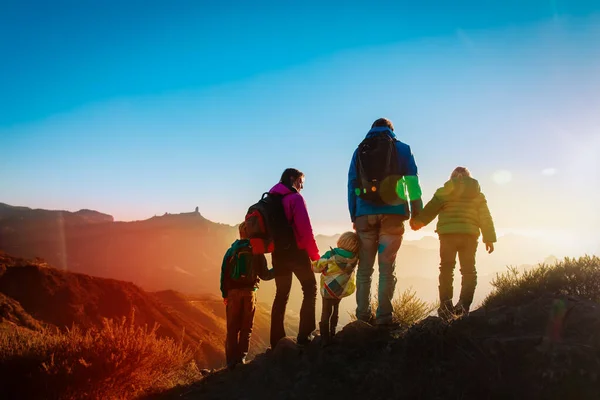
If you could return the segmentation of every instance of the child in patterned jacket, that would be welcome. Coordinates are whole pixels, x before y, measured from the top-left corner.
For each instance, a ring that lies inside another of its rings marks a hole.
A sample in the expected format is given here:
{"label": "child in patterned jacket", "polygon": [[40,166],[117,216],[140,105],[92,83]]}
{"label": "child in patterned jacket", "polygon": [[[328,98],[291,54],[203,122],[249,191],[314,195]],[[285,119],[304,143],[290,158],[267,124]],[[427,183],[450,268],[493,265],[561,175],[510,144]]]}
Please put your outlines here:
{"label": "child in patterned jacket", "polygon": [[322,298],[322,314],[319,326],[321,334],[321,342],[323,346],[329,345],[335,334],[338,321],[339,305],[342,298],[350,295],[355,292],[354,272],[358,259],[359,242],[356,232],[344,232],[337,241],[337,247],[327,252],[317,261],[313,262],[312,266],[314,273],[321,273],[320,286],[320,291]]}

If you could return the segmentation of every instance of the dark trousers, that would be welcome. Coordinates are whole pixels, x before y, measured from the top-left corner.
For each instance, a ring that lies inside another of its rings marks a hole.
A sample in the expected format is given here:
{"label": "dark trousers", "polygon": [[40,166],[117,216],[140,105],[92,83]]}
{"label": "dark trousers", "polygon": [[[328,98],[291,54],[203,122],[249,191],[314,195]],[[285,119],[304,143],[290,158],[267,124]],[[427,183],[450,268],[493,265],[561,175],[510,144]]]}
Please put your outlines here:
{"label": "dark trousers", "polygon": [[227,321],[226,356],[228,366],[230,366],[240,362],[245,358],[248,352],[253,325],[256,307],[256,293],[251,289],[230,289],[227,293],[226,317]]}
{"label": "dark trousers", "polygon": [[300,311],[300,318],[298,336],[299,339],[307,339],[316,327],[315,312],[317,288],[315,276],[311,268],[311,262],[306,251],[300,250],[301,251],[288,252],[281,254],[274,253],[272,260],[275,273],[276,293],[271,314],[271,325],[270,338],[271,348],[275,348],[279,340],[286,336],[284,325],[284,318],[292,283],[292,275],[295,275],[300,282],[303,294],[303,299]]}
{"label": "dark trousers", "polygon": [[453,297],[453,277],[457,253],[460,264],[460,271],[462,275],[460,301],[464,306],[469,307],[472,303],[477,282],[477,275],[475,267],[475,257],[478,244],[478,240],[476,236],[467,234],[440,234],[440,264],[439,285],[440,303],[441,307],[451,305]]}
{"label": "dark trousers", "polygon": [[322,298],[322,305],[321,324],[328,326],[330,331],[334,331],[337,325],[339,318],[339,306],[341,299],[336,299]]}

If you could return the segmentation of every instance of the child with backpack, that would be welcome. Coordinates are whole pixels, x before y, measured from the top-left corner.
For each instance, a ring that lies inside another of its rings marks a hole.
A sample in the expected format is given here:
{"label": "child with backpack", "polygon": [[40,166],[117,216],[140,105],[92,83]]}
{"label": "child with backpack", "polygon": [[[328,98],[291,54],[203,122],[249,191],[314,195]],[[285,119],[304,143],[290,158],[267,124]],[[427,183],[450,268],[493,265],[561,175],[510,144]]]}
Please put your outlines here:
{"label": "child with backpack", "polygon": [[[477,282],[477,275],[475,267],[475,258],[480,230],[488,253],[492,253],[494,249],[494,244],[497,240],[493,221],[484,195],[477,180],[473,179],[469,170],[464,167],[457,167],[451,174],[449,181],[436,191],[433,197],[420,213],[410,221],[411,229],[417,230],[431,222],[439,214],[436,231],[440,241],[440,257],[439,292],[440,306],[438,310],[438,315],[443,318],[448,319],[455,315],[467,315],[472,303]],[[453,306],[453,276],[457,253],[460,263],[460,270],[462,277],[460,296],[457,304]]]}
{"label": "child with backpack", "polygon": [[245,221],[239,225],[240,239],[235,241],[225,254],[222,265],[220,287],[226,308],[227,333],[226,344],[226,357],[228,369],[233,369],[238,363],[245,364],[252,332],[256,305],[256,294],[260,280],[270,280],[274,278],[273,270],[268,270],[267,261],[264,254],[253,254],[250,242],[247,238]]}
{"label": "child with backpack", "polygon": [[319,325],[321,336],[321,342],[322,346],[328,346],[335,335],[338,321],[339,305],[342,298],[350,295],[355,292],[354,271],[358,261],[359,240],[358,235],[354,232],[344,232],[337,241],[337,247],[327,252],[317,261],[313,262],[312,268],[315,273],[321,273],[320,286],[320,291],[322,298],[322,313]]}

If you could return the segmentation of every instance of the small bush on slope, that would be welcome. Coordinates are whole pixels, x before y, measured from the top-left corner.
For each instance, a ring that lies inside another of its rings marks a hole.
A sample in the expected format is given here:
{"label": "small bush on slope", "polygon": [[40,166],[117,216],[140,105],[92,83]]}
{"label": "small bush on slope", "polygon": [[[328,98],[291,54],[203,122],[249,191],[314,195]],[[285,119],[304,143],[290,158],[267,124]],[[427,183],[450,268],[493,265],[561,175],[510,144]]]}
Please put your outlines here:
{"label": "small bush on slope", "polygon": [[102,328],[95,328],[84,332],[75,327],[63,333],[37,332],[15,327],[0,334],[0,373],[4,383],[3,394],[10,398],[81,399],[86,398],[132,398],[148,393],[191,382],[199,378],[199,373],[193,361],[193,352],[170,339],[156,337],[156,326],[152,329],[134,326],[133,321],[124,318],[119,322],[105,320]]}
{"label": "small bush on slope", "polygon": [[437,305],[426,302],[417,297],[416,292],[411,288],[404,291],[400,296],[392,300],[393,311],[392,314],[394,321],[400,323],[401,326],[407,328],[419,322],[431,314],[437,307]]}
{"label": "small bush on slope", "polygon": [[[430,315],[432,311],[436,309],[437,305],[428,303],[418,298],[416,293],[412,288],[408,288],[398,296],[392,299],[392,305],[393,309],[392,314],[393,321],[400,324],[400,326],[406,329]],[[372,319],[375,320],[375,312],[378,306],[378,302],[377,299],[372,299],[371,304]],[[352,321],[356,321],[356,315],[353,314],[350,316]]]}
{"label": "small bush on slope", "polygon": [[563,295],[574,296],[593,301],[600,302],[600,258],[596,256],[584,256],[577,259],[573,258],[567,258],[552,265],[540,264],[536,267],[521,273],[514,268],[510,268],[507,272],[497,275],[492,282],[493,290],[484,301],[483,306],[487,308],[501,305],[512,306],[525,303],[542,295]]}

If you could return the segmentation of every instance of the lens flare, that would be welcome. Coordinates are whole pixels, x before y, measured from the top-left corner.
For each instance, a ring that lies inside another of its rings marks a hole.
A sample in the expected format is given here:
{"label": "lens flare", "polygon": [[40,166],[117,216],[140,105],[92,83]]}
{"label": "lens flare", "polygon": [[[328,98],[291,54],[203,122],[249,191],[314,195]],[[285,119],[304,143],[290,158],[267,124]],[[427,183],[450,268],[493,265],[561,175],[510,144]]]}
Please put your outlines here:
{"label": "lens flare", "polygon": [[506,170],[499,170],[493,173],[492,179],[499,185],[504,185],[510,183],[512,180],[512,174],[510,171]]}

